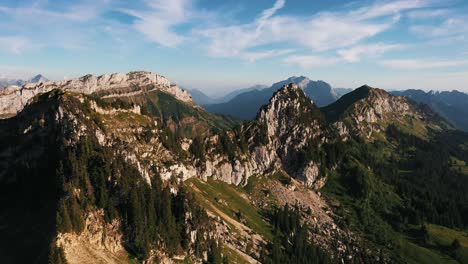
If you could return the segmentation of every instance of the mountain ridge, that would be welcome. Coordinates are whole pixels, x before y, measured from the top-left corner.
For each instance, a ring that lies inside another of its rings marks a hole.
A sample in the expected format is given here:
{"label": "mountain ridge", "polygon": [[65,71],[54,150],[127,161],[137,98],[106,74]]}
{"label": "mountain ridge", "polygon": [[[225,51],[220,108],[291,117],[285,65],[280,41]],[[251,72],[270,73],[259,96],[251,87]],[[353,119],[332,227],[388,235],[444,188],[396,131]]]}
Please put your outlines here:
{"label": "mountain ridge", "polygon": [[207,105],[203,105],[204,108],[211,112],[231,116],[245,120],[252,120],[256,115],[261,106],[267,103],[271,96],[281,87],[290,83],[294,83],[303,89],[312,101],[321,106],[331,103],[339,97],[333,90],[330,85],[322,81],[313,81],[304,76],[298,77],[294,76],[285,80],[274,83],[268,88],[260,90],[254,90],[242,93],[236,96],[229,101],[224,103]]}
{"label": "mountain ridge", "polygon": [[[436,224],[461,226],[464,220],[460,215],[464,202],[454,203],[464,190],[463,173],[451,169],[453,159],[468,161],[464,143],[468,145],[468,136],[453,129],[433,112],[403,97],[391,95],[380,89],[364,85],[326,107],[318,108],[297,84],[289,83],[276,90],[251,121],[230,123],[222,117],[210,114],[192,102],[184,101],[158,87],[108,88],[106,81],[103,87],[89,86],[70,90],[55,89],[37,94],[16,114],[0,121],[0,200],[3,206],[0,216],[0,233],[9,240],[0,240],[0,255],[14,261],[18,252],[47,252],[21,255],[27,262],[50,259],[58,263],[64,260],[74,263],[92,257],[117,263],[129,257],[152,263],[181,259],[200,262],[230,254],[251,261],[267,262],[273,259],[292,259],[301,256],[287,248],[291,241],[298,241],[297,248],[308,247],[309,259],[349,263],[353,261],[404,263],[401,241],[412,244],[405,237],[408,228],[422,222],[415,215],[420,214]],[[438,206],[413,207],[424,201],[434,201]],[[21,208],[43,208],[30,211],[27,218]],[[26,233],[32,242],[22,245]],[[413,248],[428,250],[425,246],[413,244]],[[282,218],[292,219],[286,226]],[[422,185],[429,192],[419,192]],[[37,229],[35,223],[48,229]],[[409,177],[409,170],[418,177]],[[457,181],[457,188],[449,188]],[[427,170],[438,170],[436,175]]]}
{"label": "mountain ridge", "polygon": [[65,90],[75,91],[87,94],[100,93],[103,97],[122,96],[134,94],[141,92],[141,88],[134,89],[136,87],[140,87],[147,90],[156,89],[160,89],[173,95],[177,98],[187,103],[193,103],[190,94],[176,86],[171,84],[169,80],[162,76],[148,72],[137,71],[124,74],[116,73],[109,75],[93,76],[95,75],[86,75],[76,79],[52,82],[38,83],[28,83],[22,86],[10,86],[0,92],[0,115],[10,115],[15,113],[22,109],[27,102],[36,95],[59,88]]}
{"label": "mountain ridge", "polygon": [[448,91],[433,91],[425,92],[421,90],[408,89],[410,90],[398,91],[393,91],[392,94],[397,95],[405,96],[419,103],[427,104],[429,106],[435,111],[452,123],[457,128],[468,132],[468,94],[456,90]]}

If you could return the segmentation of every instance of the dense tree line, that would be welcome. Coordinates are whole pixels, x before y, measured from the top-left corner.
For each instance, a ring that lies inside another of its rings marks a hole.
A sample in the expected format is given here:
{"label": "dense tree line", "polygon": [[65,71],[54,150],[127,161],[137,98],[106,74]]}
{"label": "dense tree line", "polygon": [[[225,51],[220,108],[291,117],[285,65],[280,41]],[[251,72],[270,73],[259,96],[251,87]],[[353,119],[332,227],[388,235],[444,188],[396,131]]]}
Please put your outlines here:
{"label": "dense tree line", "polygon": [[[57,216],[57,227],[59,232],[81,232],[84,226],[83,218],[86,211],[95,207],[104,208],[107,221],[111,221],[118,216],[121,221],[123,234],[127,249],[135,256],[140,259],[148,258],[151,248],[157,245],[162,246],[168,254],[172,255],[187,251],[191,245],[189,234],[192,229],[202,233],[210,228],[207,214],[196,202],[193,193],[187,192],[182,185],[176,194],[172,193],[169,186],[164,184],[155,172],[150,185],[145,182],[136,168],[124,161],[122,157],[113,155],[113,151],[99,146],[91,139],[87,139],[80,142],[77,147],[66,149],[63,161],[63,170],[60,166],[57,171],[58,177],[64,179],[64,195],[59,204],[59,210]],[[209,242],[201,234],[196,237],[195,254],[199,257],[206,251],[210,251]],[[73,192],[74,189],[79,189],[80,193]]]}
{"label": "dense tree line", "polygon": [[395,126],[389,126],[385,134],[386,141],[378,140],[367,142],[359,138],[352,138],[345,143],[340,143],[324,151],[327,160],[337,160],[338,167],[336,172],[337,176],[331,177],[325,188],[327,192],[335,193],[337,198],[341,199],[343,203],[351,204],[352,213],[343,213],[348,224],[359,228],[373,241],[386,246],[396,243],[397,237],[394,231],[401,231],[407,228],[409,224],[420,224],[428,222],[449,227],[466,228],[468,223],[468,177],[452,167],[451,159],[468,160],[467,150],[460,147],[467,142],[468,136],[460,132],[447,132],[436,135],[428,141],[404,132]]}
{"label": "dense tree line", "polygon": [[[397,192],[401,193],[406,203],[406,209],[401,215],[401,222],[419,224],[425,221],[450,227],[468,228],[468,177],[452,167],[451,159],[456,158],[462,160],[468,160],[468,151],[462,149],[459,145],[466,144],[468,137],[465,133],[455,131],[436,136],[433,140],[429,142],[402,132],[391,125],[387,132],[388,137],[399,144],[398,153],[394,153],[388,163],[381,167],[379,173],[383,175],[388,182],[397,187]],[[395,173],[395,168],[406,171],[411,173]],[[405,157],[410,156],[399,160],[398,156]]]}
{"label": "dense tree line", "polygon": [[271,221],[274,228],[274,239],[262,253],[261,255],[262,263],[282,264],[285,263],[306,263],[310,264],[317,263],[332,263],[330,257],[321,249],[312,242],[309,235],[309,228],[306,224],[301,222],[301,209],[297,206],[291,207],[287,204],[283,207],[275,210],[271,216]]}

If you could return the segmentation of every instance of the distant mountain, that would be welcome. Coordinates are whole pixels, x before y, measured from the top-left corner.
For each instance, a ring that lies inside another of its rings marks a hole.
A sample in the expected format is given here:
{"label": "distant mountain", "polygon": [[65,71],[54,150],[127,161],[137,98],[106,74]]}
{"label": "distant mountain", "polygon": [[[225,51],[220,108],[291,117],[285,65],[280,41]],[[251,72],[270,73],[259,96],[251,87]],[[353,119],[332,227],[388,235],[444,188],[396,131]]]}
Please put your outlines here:
{"label": "distant mountain", "polygon": [[221,97],[216,100],[218,104],[219,103],[227,102],[229,101],[238,95],[243,93],[252,91],[257,90],[261,90],[269,87],[266,85],[262,85],[258,84],[248,88],[240,89],[235,90],[231,92],[226,95]]}
{"label": "distant mountain", "polygon": [[335,91],[340,97],[344,95],[353,91],[355,89],[349,88],[333,88]]}
{"label": "distant mountain", "polygon": [[40,74],[39,74],[35,76],[26,82],[30,83],[35,83],[48,82],[49,80],[42,75]]}
{"label": "distant mountain", "polygon": [[394,95],[404,96],[416,102],[429,105],[433,110],[445,118],[457,128],[461,130],[468,131],[468,94],[454,90],[450,91],[435,92],[435,91],[426,92],[421,90],[409,89],[411,90],[397,91],[390,92]]}
{"label": "distant mountain", "polygon": [[239,94],[230,100],[224,103],[212,104],[204,105],[205,109],[211,112],[227,115],[246,120],[253,119],[256,115],[262,105],[266,104],[274,93],[283,86],[291,83],[295,84],[304,91],[305,94],[319,107],[327,105],[335,101],[339,96],[328,83],[321,81],[313,81],[304,76],[298,77],[294,76],[284,80],[274,83],[271,87],[259,90],[255,89],[250,91],[244,92]]}
{"label": "distant mountain", "polygon": [[17,79],[0,78],[0,89],[2,89],[12,85],[15,85],[20,86],[24,84],[25,82],[25,81]]}
{"label": "distant mountain", "polygon": [[191,89],[187,91],[192,95],[192,97],[193,101],[198,104],[200,105],[211,104],[216,103],[216,99],[213,98],[207,95],[201,91],[197,89]]}
{"label": "distant mountain", "polygon": [[267,86],[265,85],[255,85],[253,86],[248,88],[238,89],[231,92],[225,95],[218,97],[212,97],[206,94],[200,90],[198,89],[188,89],[188,90],[191,94],[194,101],[195,102],[200,105],[204,105],[215,104],[224,103],[229,101],[238,95],[243,93],[248,92],[255,90],[259,90],[267,88]]}
{"label": "distant mountain", "polygon": [[40,74],[37,75],[28,80],[16,79],[4,78],[0,78],[0,89],[6,88],[6,87],[14,85],[17,86],[22,86],[27,83],[37,83],[50,81],[42,75]]}

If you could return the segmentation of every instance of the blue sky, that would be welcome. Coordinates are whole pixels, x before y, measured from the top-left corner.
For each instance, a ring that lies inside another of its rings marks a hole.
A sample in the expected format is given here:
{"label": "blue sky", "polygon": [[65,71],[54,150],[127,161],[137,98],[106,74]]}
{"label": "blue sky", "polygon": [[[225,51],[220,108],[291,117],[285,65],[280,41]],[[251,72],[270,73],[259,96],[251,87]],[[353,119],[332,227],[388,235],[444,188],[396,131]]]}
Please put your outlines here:
{"label": "blue sky", "polygon": [[52,79],[74,78],[88,73],[99,74],[137,70],[150,70],[164,75],[177,84],[189,88],[198,88],[212,95],[224,93],[237,88],[243,88],[256,84],[268,84],[295,75],[305,75],[311,78],[324,80],[336,87],[356,87],[366,84],[387,89],[404,89],[409,88],[445,90],[457,89],[468,91],[468,1],[452,0],[339,1],[287,0],[228,0],[224,1],[206,0],[108,0],[2,0],[0,4],[0,77],[25,78],[39,72]]}

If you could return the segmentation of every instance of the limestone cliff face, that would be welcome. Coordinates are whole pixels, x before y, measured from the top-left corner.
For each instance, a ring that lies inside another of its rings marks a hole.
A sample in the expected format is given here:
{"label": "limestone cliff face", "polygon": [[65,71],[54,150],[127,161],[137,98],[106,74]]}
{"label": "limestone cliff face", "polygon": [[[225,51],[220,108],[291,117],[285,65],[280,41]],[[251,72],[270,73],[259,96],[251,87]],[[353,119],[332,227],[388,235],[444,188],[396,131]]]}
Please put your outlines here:
{"label": "limestone cliff face", "polygon": [[268,105],[262,108],[257,117],[257,122],[264,125],[266,129],[269,142],[268,147],[274,151],[278,157],[283,168],[289,173],[297,178],[308,186],[321,187],[318,183],[319,174],[319,170],[316,163],[311,161],[301,164],[296,163],[300,151],[307,147],[319,147],[317,146],[309,146],[310,142],[319,138],[322,134],[323,117],[317,107],[307,98],[300,87],[294,84],[290,84],[285,86],[273,95]]}
{"label": "limestone cliff face", "polygon": [[7,115],[16,114],[19,110],[20,112],[30,99],[39,94],[47,92],[56,89],[86,94],[98,94],[105,98],[108,97],[114,97],[134,95],[140,93],[144,90],[146,91],[158,89],[172,95],[183,102],[192,102],[191,95],[186,91],[173,84],[163,76],[149,72],[141,72],[120,73],[116,73],[109,75],[103,75],[99,76],[89,75],[84,76],[77,79],[52,82],[29,83],[22,86],[10,86],[0,92],[0,115]]}
{"label": "limestone cliff face", "polygon": [[128,254],[124,247],[123,237],[120,228],[120,224],[119,220],[115,219],[110,223],[106,223],[104,216],[104,211],[100,209],[88,213],[85,218],[85,228],[80,234],[72,233],[58,233],[56,241],[57,246],[63,249],[68,263],[127,263]]}
{"label": "limestone cliff face", "polygon": [[[212,147],[207,149],[204,162],[195,167],[197,177],[205,179],[211,177],[229,183],[237,185],[247,185],[248,178],[254,175],[261,175],[281,168],[308,186],[318,188],[323,186],[325,178],[320,173],[319,164],[312,160],[297,163],[298,155],[307,148],[319,147],[318,145],[323,139],[323,118],[319,111],[304,94],[301,88],[294,84],[286,85],[273,95],[269,103],[262,108],[254,122],[245,124],[237,134],[233,132],[228,133],[229,140],[238,143],[241,137],[246,137],[247,151],[241,151],[238,147],[235,151],[234,159],[230,159],[226,153],[219,153]],[[220,145],[220,139],[217,134],[205,140],[204,145]],[[173,165],[177,170],[184,171],[186,167],[181,168],[180,165]],[[165,179],[170,175],[166,174]]]}

